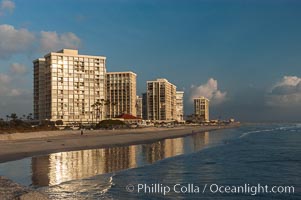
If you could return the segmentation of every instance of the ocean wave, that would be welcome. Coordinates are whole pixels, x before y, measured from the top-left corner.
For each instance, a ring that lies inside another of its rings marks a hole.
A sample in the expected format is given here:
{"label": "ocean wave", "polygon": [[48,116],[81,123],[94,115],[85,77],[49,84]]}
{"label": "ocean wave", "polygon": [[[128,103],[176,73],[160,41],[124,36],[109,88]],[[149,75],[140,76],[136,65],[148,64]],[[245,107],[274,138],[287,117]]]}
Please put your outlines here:
{"label": "ocean wave", "polygon": [[[267,132],[271,132],[280,131],[286,133],[287,133],[286,131],[294,132],[299,130],[298,129],[300,129],[301,129],[301,124],[296,124],[292,126],[283,126],[275,128],[269,129],[258,130],[245,132],[243,133],[242,134],[239,138],[242,138],[254,133]],[[297,129],[295,128],[299,128]]]}
{"label": "ocean wave", "polygon": [[285,159],[281,159],[279,160],[263,160],[251,161],[247,161],[244,163],[271,163],[282,162],[280,163],[289,162],[297,162],[297,163],[301,162],[301,160],[297,160]]}
{"label": "ocean wave", "polygon": [[276,130],[274,129],[265,129],[263,130],[259,130],[246,132],[242,133],[242,135],[238,138],[242,138],[245,137],[250,134],[262,132],[267,132]]}

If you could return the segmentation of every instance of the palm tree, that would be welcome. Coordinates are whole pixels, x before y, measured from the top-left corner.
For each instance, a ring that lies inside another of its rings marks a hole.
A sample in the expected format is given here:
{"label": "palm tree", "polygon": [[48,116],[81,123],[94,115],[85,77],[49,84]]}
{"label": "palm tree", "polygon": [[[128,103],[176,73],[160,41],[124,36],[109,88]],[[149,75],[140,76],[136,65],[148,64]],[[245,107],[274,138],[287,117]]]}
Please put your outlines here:
{"label": "palm tree", "polygon": [[32,117],[32,113],[29,113],[26,118],[28,119],[26,120],[33,120]]}
{"label": "palm tree", "polygon": [[[110,108],[112,107],[111,106],[115,107],[114,106],[118,104],[114,102],[110,102],[110,100],[106,100],[102,99],[101,102],[102,100],[102,106],[106,106],[106,112],[105,110],[106,116],[106,117],[110,117],[108,116],[112,117],[111,113],[110,114],[108,111],[108,105],[110,105]],[[110,112],[112,112],[112,110],[111,108],[110,110]]]}
{"label": "palm tree", "polygon": [[[96,109],[96,122],[97,124],[97,119],[100,118],[100,110],[102,109],[100,109],[102,106],[104,104],[98,101],[96,102],[92,105],[91,106],[95,111]],[[92,124],[93,122],[93,118],[92,119]],[[93,117],[93,115],[91,116]]]}
{"label": "palm tree", "polygon": [[117,112],[115,110],[115,106],[118,104],[116,102],[112,102],[111,105],[113,108],[112,112],[112,116],[110,117],[115,117],[115,114],[113,113]]}
{"label": "palm tree", "polygon": [[18,117],[16,113],[12,113],[10,116],[10,117],[14,122],[17,118],[18,120]]}
{"label": "palm tree", "polygon": [[94,115],[94,111],[96,106],[97,105],[93,104],[91,106],[93,110],[92,113],[92,125],[93,123],[94,119],[93,121]]}
{"label": "palm tree", "polygon": [[[99,102],[99,100],[90,106],[94,109],[93,110],[97,111],[96,112],[96,122],[97,124],[97,119],[101,119],[100,118],[102,119],[103,115],[103,107],[109,105],[110,105],[110,101],[108,100],[102,99],[101,98]],[[93,114],[92,116],[92,124],[93,122]],[[100,115],[101,113],[101,117]]]}
{"label": "palm tree", "polygon": [[106,117],[108,117],[108,105],[110,105],[110,101],[108,100],[104,100],[104,104],[102,104],[106,107],[105,108]]}
{"label": "palm tree", "polygon": [[33,120],[33,115],[34,114],[30,113],[29,112],[30,120]]}
{"label": "palm tree", "polygon": [[100,107],[102,107],[102,103],[98,102],[96,102],[95,106],[96,104],[96,122],[97,124],[97,119],[101,118],[100,117],[101,109]]}
{"label": "palm tree", "polygon": [[9,115],[6,115],[7,121],[9,121],[10,117]]}

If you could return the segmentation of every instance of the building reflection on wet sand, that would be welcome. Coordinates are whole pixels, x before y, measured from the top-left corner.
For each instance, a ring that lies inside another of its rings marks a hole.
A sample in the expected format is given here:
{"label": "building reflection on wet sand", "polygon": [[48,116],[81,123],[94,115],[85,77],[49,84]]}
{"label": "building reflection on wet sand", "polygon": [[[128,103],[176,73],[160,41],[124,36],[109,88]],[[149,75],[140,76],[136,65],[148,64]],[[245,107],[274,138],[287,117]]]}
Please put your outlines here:
{"label": "building reflection on wet sand", "polygon": [[85,178],[93,176],[100,174],[108,173],[128,168],[136,167],[136,163],[135,158],[136,157],[135,146],[131,146],[127,147],[117,147],[105,149],[101,149],[85,150],[78,151],[64,152],[52,154],[46,156],[34,157],[32,159],[32,184],[35,186],[42,186],[55,185],[66,181]]}
{"label": "building reflection on wet sand", "polygon": [[145,164],[152,163],[165,158],[192,152],[202,149],[209,141],[209,133],[206,132],[183,138],[167,139],[149,144],[127,146],[125,147],[116,147],[101,149],[86,150],[66,152],[56,153],[45,156],[33,157],[32,160],[32,185],[36,187],[54,185],[71,180],[87,178],[100,174],[109,173],[129,168],[137,167]]}

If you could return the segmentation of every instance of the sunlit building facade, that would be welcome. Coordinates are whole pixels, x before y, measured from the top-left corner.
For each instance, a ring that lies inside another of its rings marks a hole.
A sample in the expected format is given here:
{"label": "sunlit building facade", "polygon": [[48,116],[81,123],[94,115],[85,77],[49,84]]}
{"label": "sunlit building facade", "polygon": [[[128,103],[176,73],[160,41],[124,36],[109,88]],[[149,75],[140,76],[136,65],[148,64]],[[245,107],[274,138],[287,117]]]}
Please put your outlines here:
{"label": "sunlit building facade", "polygon": [[184,104],[183,106],[184,99],[183,101],[184,95],[184,91],[176,91],[176,104],[177,120],[179,122],[183,122],[184,120]]}
{"label": "sunlit building facade", "polygon": [[113,118],[120,115],[125,114],[129,114],[135,116],[137,115],[136,110],[136,97],[137,99],[136,90],[136,79],[137,75],[135,73],[131,72],[109,72],[106,74],[107,88],[106,86],[107,91],[106,95],[107,103],[107,117],[109,118]]}
{"label": "sunlit building facade", "polygon": [[52,52],[39,59],[33,61],[34,67],[34,116],[36,120],[48,120],[52,121],[61,120],[65,123],[72,123],[76,122],[81,123],[95,122],[104,119],[104,106],[101,106],[97,111],[91,106],[98,101],[100,102],[105,99],[105,84],[106,62],[106,57],[101,56],[79,55],[77,50],[63,49],[57,52]]}
{"label": "sunlit building facade", "polygon": [[147,117],[149,120],[158,121],[169,121],[176,120],[177,116],[176,107],[176,86],[169,82],[165,79],[156,79],[158,80],[151,81],[147,81]]}
{"label": "sunlit building facade", "polygon": [[194,114],[195,118],[196,118],[203,122],[209,122],[209,100],[207,98],[203,97],[197,97],[199,98],[194,98]]}
{"label": "sunlit building facade", "polygon": [[137,96],[136,101],[136,107],[137,113],[137,117],[141,119],[143,118],[143,101],[142,97]]}

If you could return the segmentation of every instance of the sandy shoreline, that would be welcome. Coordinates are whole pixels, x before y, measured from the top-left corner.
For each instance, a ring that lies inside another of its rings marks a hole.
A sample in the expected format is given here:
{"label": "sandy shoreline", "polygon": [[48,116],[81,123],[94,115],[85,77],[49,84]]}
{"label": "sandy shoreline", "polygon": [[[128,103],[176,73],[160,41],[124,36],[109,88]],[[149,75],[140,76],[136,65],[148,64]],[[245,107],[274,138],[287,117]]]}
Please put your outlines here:
{"label": "sandy shoreline", "polygon": [[[101,148],[134,144],[140,144],[149,143],[164,139],[180,137],[195,134],[201,132],[218,130],[228,128],[233,128],[239,125],[232,125],[230,126],[190,126],[171,128],[148,128],[138,129],[116,130],[104,130],[84,131],[84,135],[80,135],[80,131],[50,131],[26,133],[4,134],[0,135],[0,163],[24,158],[34,156],[58,152],[89,149]],[[41,200],[48,199],[46,195],[35,190],[16,183],[4,177],[0,176],[0,199],[6,199]]]}
{"label": "sandy shoreline", "polygon": [[34,156],[58,152],[67,151],[88,149],[101,148],[134,144],[140,144],[152,142],[163,139],[178,137],[189,135],[199,132],[209,131],[227,128],[237,127],[237,125],[233,125],[229,126],[191,126],[171,128],[148,128],[138,129],[116,130],[102,130],[84,131],[84,135],[82,137],[79,130],[73,131],[48,131],[42,132],[20,133],[0,135],[0,163],[24,158]]}
{"label": "sandy shoreline", "polygon": [[14,182],[11,180],[4,177],[0,176],[0,199],[3,200],[48,200],[48,199],[47,195],[44,194],[36,191],[27,187],[26,187]]}

